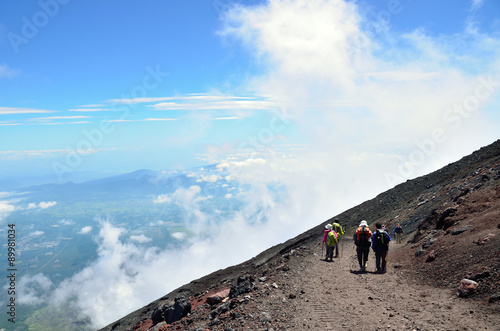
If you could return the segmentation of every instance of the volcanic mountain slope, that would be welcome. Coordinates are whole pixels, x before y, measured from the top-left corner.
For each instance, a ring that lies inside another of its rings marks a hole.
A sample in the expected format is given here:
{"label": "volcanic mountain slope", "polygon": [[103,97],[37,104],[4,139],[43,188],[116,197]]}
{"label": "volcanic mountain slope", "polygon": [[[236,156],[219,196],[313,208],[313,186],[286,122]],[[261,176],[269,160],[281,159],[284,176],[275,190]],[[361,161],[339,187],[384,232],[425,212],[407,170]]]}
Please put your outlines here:
{"label": "volcanic mountain slope", "polygon": [[[325,262],[320,240],[326,221],[306,232],[282,244],[274,246],[248,261],[213,273],[183,286],[142,308],[107,326],[101,330],[332,330],[497,330],[500,323],[500,140],[435,172],[399,185],[362,204],[335,216],[346,226],[346,235],[341,245],[341,255],[332,262]],[[359,273],[352,237],[353,232],[361,219],[366,219],[373,230],[375,222],[384,222],[390,230],[398,223],[404,227],[405,235],[402,244],[391,242],[388,260],[388,273],[376,275],[373,252],[371,253],[366,273]],[[456,294],[463,278],[474,280],[477,286],[472,292]]]}

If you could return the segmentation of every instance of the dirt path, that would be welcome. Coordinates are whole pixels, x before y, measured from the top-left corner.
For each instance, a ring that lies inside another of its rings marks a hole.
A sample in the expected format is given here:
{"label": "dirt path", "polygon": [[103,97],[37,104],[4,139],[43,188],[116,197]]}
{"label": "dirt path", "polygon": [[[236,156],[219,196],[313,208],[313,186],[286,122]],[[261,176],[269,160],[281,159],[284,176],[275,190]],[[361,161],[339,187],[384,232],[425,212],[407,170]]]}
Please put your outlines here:
{"label": "dirt path", "polygon": [[[309,256],[304,256],[294,281],[296,286],[303,293],[296,300],[290,301],[293,307],[294,320],[291,324],[304,330],[335,330],[339,329],[350,330],[500,330],[500,316],[489,307],[471,300],[458,298],[453,291],[422,286],[412,282],[406,273],[404,265],[400,268],[394,267],[394,261],[389,260],[386,274],[375,274],[375,257],[371,250],[366,273],[357,273],[358,265],[355,250],[351,241],[345,241],[343,257],[334,259],[334,262],[326,262],[321,255],[321,246],[317,246]],[[394,243],[390,249],[399,249]]]}

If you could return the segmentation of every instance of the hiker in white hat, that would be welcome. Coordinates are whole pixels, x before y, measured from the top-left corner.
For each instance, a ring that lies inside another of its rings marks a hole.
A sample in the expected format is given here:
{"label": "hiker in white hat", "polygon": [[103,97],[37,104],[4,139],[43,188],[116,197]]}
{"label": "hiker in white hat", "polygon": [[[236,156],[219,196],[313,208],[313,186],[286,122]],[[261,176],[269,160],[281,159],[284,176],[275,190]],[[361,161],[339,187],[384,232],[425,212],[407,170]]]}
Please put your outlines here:
{"label": "hiker in white hat", "polygon": [[325,229],[323,234],[322,245],[325,246],[326,246],[326,250],[325,261],[329,261],[328,260],[332,261],[333,257],[333,251],[334,247],[329,247],[331,246],[327,245],[328,241],[328,235],[331,231],[332,230],[332,226],[331,224],[327,224],[326,226],[325,224]]}
{"label": "hiker in white hat", "polygon": [[360,268],[359,272],[366,272],[366,262],[367,262],[370,249],[371,241],[372,234],[369,228],[366,220],[362,220],[359,225],[353,237],[356,247],[357,256]]}

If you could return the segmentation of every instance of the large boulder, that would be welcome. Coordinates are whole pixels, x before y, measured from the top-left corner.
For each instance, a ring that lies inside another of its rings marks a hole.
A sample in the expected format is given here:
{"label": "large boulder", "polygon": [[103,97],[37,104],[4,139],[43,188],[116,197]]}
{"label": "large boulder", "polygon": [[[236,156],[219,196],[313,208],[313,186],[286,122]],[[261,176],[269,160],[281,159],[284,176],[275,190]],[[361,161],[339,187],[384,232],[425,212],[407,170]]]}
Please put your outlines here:
{"label": "large boulder", "polygon": [[244,275],[238,277],[237,284],[232,286],[229,293],[229,298],[234,298],[241,294],[248,293],[252,291],[252,286],[251,281],[252,281],[251,277],[248,277]]}
{"label": "large boulder", "polygon": [[191,305],[190,301],[183,296],[180,296],[175,299],[174,305],[164,304],[154,310],[151,318],[153,322],[153,325],[155,325],[163,321],[164,321],[168,324],[171,324],[181,319],[191,312]]}
{"label": "large boulder", "polygon": [[458,296],[463,297],[465,297],[474,293],[477,291],[478,283],[472,280],[468,279],[462,279],[458,290]]}
{"label": "large boulder", "polygon": [[190,301],[183,296],[182,296],[175,298],[175,302],[173,306],[167,309],[164,313],[164,317],[165,321],[169,324],[171,324],[175,322],[188,315],[191,311],[191,305]]}

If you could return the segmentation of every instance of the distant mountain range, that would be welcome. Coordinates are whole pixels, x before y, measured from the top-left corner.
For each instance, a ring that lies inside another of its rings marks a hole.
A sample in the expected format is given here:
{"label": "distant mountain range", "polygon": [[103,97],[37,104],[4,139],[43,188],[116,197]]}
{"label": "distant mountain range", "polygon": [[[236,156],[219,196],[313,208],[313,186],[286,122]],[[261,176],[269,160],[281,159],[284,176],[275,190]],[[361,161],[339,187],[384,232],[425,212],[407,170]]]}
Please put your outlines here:
{"label": "distant mountain range", "polygon": [[103,199],[120,199],[140,196],[165,194],[172,193],[179,188],[185,188],[195,185],[199,186],[203,188],[214,184],[201,181],[194,174],[198,175],[208,172],[215,171],[216,164],[203,167],[196,168],[186,172],[179,172],[155,171],[144,169],[121,175],[113,176],[81,183],[75,183],[70,181],[63,184],[48,184],[26,187],[19,190],[29,192],[32,198],[42,201],[51,200],[57,201],[70,199],[74,200],[87,199],[93,197],[97,197]]}

